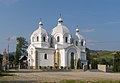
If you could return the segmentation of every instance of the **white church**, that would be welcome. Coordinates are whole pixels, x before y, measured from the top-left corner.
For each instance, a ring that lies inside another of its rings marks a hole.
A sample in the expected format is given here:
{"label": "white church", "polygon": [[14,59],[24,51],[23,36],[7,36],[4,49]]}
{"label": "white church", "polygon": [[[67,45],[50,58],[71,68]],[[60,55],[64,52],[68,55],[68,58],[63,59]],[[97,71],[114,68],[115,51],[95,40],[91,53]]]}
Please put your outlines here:
{"label": "white church", "polygon": [[[70,32],[68,28],[64,25],[63,20],[61,17],[58,20],[57,26],[53,28],[51,33],[48,33],[45,29],[42,22],[40,20],[38,28],[33,32],[30,38],[31,42],[27,50],[28,52],[28,57],[27,59],[28,63],[28,67],[32,69],[38,69],[51,67],[49,68],[55,68],[59,69],[64,68],[71,68],[71,64],[73,64],[75,68],[77,65],[78,59],[80,59],[81,63],[81,65],[87,65],[86,54],[85,48],[86,46],[86,42],[84,38],[80,33],[80,30],[78,29],[76,29],[76,33],[74,39],[73,36]],[[73,62],[70,61],[73,59]]]}

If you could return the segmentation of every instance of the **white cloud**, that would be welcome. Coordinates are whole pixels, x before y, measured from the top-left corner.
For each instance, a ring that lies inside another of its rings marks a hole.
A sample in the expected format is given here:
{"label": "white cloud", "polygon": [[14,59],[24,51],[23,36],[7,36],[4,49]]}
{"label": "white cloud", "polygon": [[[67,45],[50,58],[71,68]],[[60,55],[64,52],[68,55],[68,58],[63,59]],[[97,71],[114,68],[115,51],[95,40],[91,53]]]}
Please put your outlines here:
{"label": "white cloud", "polygon": [[20,0],[0,0],[0,5],[4,5],[8,6],[13,4],[19,1]]}
{"label": "white cloud", "polygon": [[92,28],[90,28],[82,30],[82,32],[94,32],[96,30]]}

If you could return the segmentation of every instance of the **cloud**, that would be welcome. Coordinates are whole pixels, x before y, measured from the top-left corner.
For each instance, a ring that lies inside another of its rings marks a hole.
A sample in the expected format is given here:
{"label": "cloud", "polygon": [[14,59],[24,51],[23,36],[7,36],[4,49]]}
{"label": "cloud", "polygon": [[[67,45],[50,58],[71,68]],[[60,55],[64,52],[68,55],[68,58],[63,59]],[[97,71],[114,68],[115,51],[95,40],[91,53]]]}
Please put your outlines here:
{"label": "cloud", "polygon": [[19,1],[20,0],[0,0],[0,5],[4,5],[9,6]]}
{"label": "cloud", "polygon": [[96,30],[92,28],[90,28],[82,30],[82,32],[94,32]]}

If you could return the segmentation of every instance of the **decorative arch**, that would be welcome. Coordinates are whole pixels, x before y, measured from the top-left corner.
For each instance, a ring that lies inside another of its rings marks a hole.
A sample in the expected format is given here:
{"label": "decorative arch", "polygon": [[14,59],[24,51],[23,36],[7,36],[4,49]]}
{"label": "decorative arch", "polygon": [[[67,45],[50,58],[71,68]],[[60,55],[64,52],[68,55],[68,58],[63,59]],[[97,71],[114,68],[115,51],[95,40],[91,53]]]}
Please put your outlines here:
{"label": "decorative arch", "polygon": [[71,38],[72,38],[70,34],[66,33],[63,35],[64,41],[66,43],[71,43]]}
{"label": "decorative arch", "polygon": [[47,40],[46,41],[47,37],[46,39],[46,34],[42,34],[42,40],[41,38],[42,42],[46,42]]}
{"label": "decorative arch", "polygon": [[[72,47],[73,48],[69,48],[67,51],[67,66],[69,66],[70,68],[71,64],[71,57],[73,57],[74,61],[77,60],[77,49]],[[77,62],[73,63],[76,64],[76,63]]]}
{"label": "decorative arch", "polygon": [[37,43],[39,40],[39,36],[37,36]]}
{"label": "decorative arch", "polygon": [[60,33],[58,33],[54,35],[55,41],[58,42],[62,42],[63,40],[63,35]]}
{"label": "decorative arch", "polygon": [[65,37],[65,43],[68,43],[68,37]]}
{"label": "decorative arch", "polygon": [[78,46],[78,41],[75,42],[76,46]]}
{"label": "decorative arch", "polygon": [[57,36],[57,42],[60,42],[60,38],[61,37]]}
{"label": "decorative arch", "polygon": [[43,42],[46,42],[46,38],[47,37],[43,36]]}

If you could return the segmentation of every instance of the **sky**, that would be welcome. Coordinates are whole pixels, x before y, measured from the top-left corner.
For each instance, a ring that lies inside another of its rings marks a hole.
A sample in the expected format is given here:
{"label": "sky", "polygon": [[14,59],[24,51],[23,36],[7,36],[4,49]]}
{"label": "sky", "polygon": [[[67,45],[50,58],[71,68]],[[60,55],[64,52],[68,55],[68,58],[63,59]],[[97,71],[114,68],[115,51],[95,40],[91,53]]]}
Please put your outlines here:
{"label": "sky", "polygon": [[[39,20],[40,22],[41,18],[44,25],[44,28],[50,33],[55,26],[57,25],[57,21],[61,13],[61,16],[64,22],[64,25],[67,26],[70,31],[72,35],[75,35],[75,30],[77,27],[80,29],[80,33],[85,37],[87,43],[87,47],[94,50],[110,50],[115,51],[120,50],[120,4],[120,0],[0,0],[0,53],[4,53],[3,52],[5,48],[7,49],[9,43],[9,50],[10,52],[14,52],[16,47],[16,37],[22,36],[22,37],[26,38],[27,41],[30,41],[30,36],[34,30],[36,30],[38,26]],[[10,41],[6,40],[10,37]]]}

